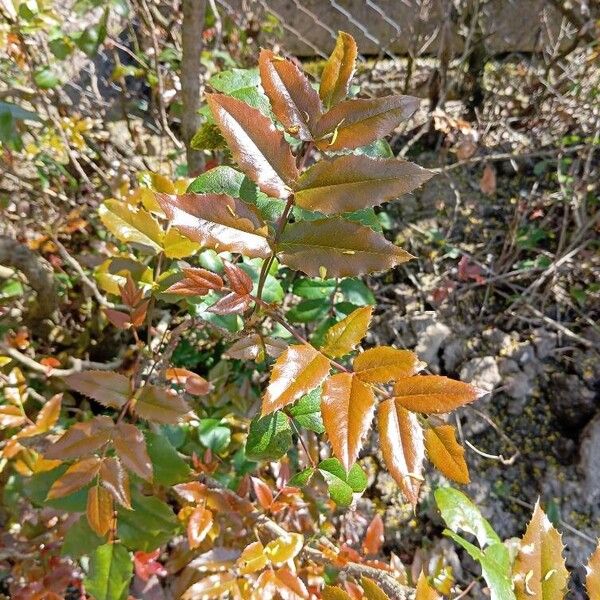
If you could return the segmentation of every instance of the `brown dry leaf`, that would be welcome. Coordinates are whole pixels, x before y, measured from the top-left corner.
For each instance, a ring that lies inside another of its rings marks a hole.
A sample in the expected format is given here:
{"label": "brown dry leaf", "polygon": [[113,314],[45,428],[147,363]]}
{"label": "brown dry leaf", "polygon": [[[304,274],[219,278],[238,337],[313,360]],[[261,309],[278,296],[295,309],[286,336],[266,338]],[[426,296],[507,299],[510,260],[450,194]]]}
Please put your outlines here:
{"label": "brown dry leaf", "polygon": [[347,472],[357,458],[361,448],[363,440],[369,430],[373,416],[376,401],[373,391],[369,385],[362,382],[351,373],[339,373],[327,379],[323,387],[321,399],[321,409],[324,426],[329,438],[333,453],[341,462]]}
{"label": "brown dry leaf", "polygon": [[307,221],[301,221],[289,224],[285,229],[277,246],[277,250],[283,263],[292,268],[303,272],[312,277],[339,277],[354,276],[388,269],[412,259],[412,255],[390,242],[382,235],[363,225],[337,217]]}
{"label": "brown dry leaf", "polygon": [[360,342],[367,333],[373,310],[373,306],[365,306],[357,309],[339,322],[330,327],[326,334],[323,346],[320,350],[332,358],[336,358],[344,356],[353,350]]}
{"label": "brown dry leaf", "polygon": [[365,382],[377,384],[385,384],[406,377],[410,377],[416,373],[420,366],[420,362],[416,354],[410,351],[398,349],[387,346],[382,346],[367,350],[355,357],[353,364],[353,368],[358,378]]}
{"label": "brown dry leaf", "polygon": [[201,243],[203,247],[212,248],[219,252],[225,251],[238,252],[252,258],[267,258],[271,252],[266,236],[267,230],[266,225],[257,215],[250,206],[241,200],[222,194],[200,194],[189,193],[181,195],[157,194],[157,199],[171,224],[189,239]]}
{"label": "brown dry leaf", "polygon": [[110,529],[113,515],[113,502],[111,494],[104,488],[98,486],[94,486],[89,489],[87,500],[86,514],[88,522],[92,530],[99,536],[104,537]]}
{"label": "brown dry leaf", "polygon": [[320,97],[327,108],[331,107],[344,99],[347,95],[355,68],[357,53],[357,46],[353,37],[349,34],[339,30],[335,46],[322,71],[319,92]]}
{"label": "brown dry leaf", "polygon": [[399,159],[382,159],[350,154],[333,158],[332,160],[321,160],[304,172],[299,179],[295,194],[296,204],[304,208],[330,214],[349,212],[376,206],[399,197],[412,191],[432,177],[431,172],[413,163]]}
{"label": "brown dry leaf", "polygon": [[118,459],[113,457],[105,459],[102,463],[100,470],[100,476],[102,484],[117,502],[126,508],[131,509],[131,503],[129,477]]}
{"label": "brown dry leaf", "polygon": [[513,577],[517,600],[559,600],[563,598],[569,574],[565,567],[565,561],[563,555],[564,546],[562,542],[561,535],[553,526],[541,508],[538,501],[535,506],[534,513],[520,544],[520,548],[513,567]]}
{"label": "brown dry leaf", "polygon": [[380,403],[378,410],[378,425],[381,448],[385,463],[390,473],[399,486],[406,497],[413,505],[417,504],[419,491],[422,480],[422,468],[424,457],[424,450],[423,431],[415,415],[404,408],[396,399],[391,398]]}
{"label": "brown dry leaf", "polygon": [[425,428],[425,446],[429,460],[435,465],[438,470],[451,480],[461,484],[466,484],[470,483],[469,471],[465,459],[465,453],[464,448],[456,441],[456,429],[451,425],[439,425],[441,426]]}
{"label": "brown dry leaf", "polygon": [[216,122],[232,153],[234,159],[239,166],[258,186],[266,194],[279,198],[287,198],[291,192],[290,186],[296,181],[298,174],[295,159],[284,137],[267,116],[240,100],[221,94],[207,94],[206,98]]}
{"label": "brown dry leaf", "polygon": [[262,49],[259,58],[259,66],[262,86],[270,101],[273,112],[289,133],[298,136],[301,140],[308,141],[312,140],[312,133],[322,113],[320,97],[307,78],[293,62],[275,55],[272,51]]}
{"label": "brown dry leaf", "polygon": [[491,196],[496,193],[496,174],[495,169],[489,162],[485,167],[481,178],[479,183],[481,192],[486,195]]}
{"label": "brown dry leaf", "polygon": [[469,136],[463,139],[458,145],[455,149],[456,155],[459,161],[467,160],[473,156],[477,150],[477,145],[473,139],[473,138]]}
{"label": "brown dry leaf", "polygon": [[153,473],[152,464],[148,454],[146,444],[143,433],[134,425],[125,423],[119,423],[116,427],[113,437],[113,444],[118,455],[125,467],[143,479],[151,482]]}
{"label": "brown dry leaf", "polygon": [[190,517],[187,528],[187,536],[189,545],[192,550],[198,547],[208,534],[213,524],[213,515],[211,511],[203,507],[200,506],[195,508]]}
{"label": "brown dry leaf", "polygon": [[89,483],[99,472],[102,462],[100,458],[96,457],[92,457],[77,462],[70,466],[62,476],[54,482],[49,491],[47,496],[47,500],[58,498],[68,495],[80,489]]}
{"label": "brown dry leaf", "polygon": [[398,379],[394,386],[394,396],[397,403],[410,411],[435,414],[446,413],[458,407],[472,402],[481,396],[484,392],[466,383],[441,376],[430,375]]}
{"label": "brown dry leaf", "polygon": [[282,408],[292,403],[321,384],[329,374],[330,360],[309,344],[290,345],[278,358],[272,368],[270,382],[263,396],[262,409],[263,416]]}
{"label": "brown dry leaf", "polygon": [[586,588],[591,600],[600,600],[600,542],[592,555],[591,555],[586,568],[587,575],[586,576]]}
{"label": "brown dry leaf", "polygon": [[186,401],[179,395],[159,387],[152,385],[146,385],[142,389],[134,408],[137,415],[142,418],[151,421],[163,424],[176,424],[180,422],[183,416],[189,412],[190,408]]}
{"label": "brown dry leaf", "polygon": [[376,514],[369,524],[366,530],[362,545],[363,551],[366,555],[376,555],[380,551],[384,541],[384,524],[380,515]]}

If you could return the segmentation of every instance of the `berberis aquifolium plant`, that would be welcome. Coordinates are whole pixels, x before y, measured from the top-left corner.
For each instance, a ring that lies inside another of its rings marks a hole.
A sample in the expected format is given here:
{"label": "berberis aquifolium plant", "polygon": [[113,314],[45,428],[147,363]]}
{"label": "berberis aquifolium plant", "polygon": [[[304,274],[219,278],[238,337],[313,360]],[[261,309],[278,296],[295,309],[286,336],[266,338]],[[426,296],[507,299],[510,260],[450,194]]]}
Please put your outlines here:
{"label": "berberis aquifolium plant", "polygon": [[[74,559],[89,555],[84,588],[94,599],[127,599],[131,576],[169,575],[174,598],[323,598],[327,600],[406,598],[416,590],[417,600],[434,599],[449,591],[448,573],[426,572],[413,582],[402,574],[398,559],[389,564],[374,559],[382,548],[382,518],[372,518],[363,542],[364,556],[330,535],[333,509],[351,506],[367,488],[367,475],[357,460],[372,427],[376,429],[383,461],[409,504],[418,505],[426,456],[445,477],[462,485],[470,482],[467,464],[454,427],[443,415],[478,398],[482,392],[466,383],[427,373],[414,352],[389,346],[359,348],[369,329],[375,300],[359,276],[392,268],[413,258],[383,236],[375,207],[409,193],[431,177],[430,171],[395,157],[382,139],[418,109],[413,97],[348,98],[357,52],[353,37],[341,32],[316,90],[295,63],[268,50],[261,51],[258,71],[237,69],[214,76],[196,143],[224,152],[232,166],[220,165],[186,183],[147,173],[147,186],[105,201],[99,211],[102,223],[119,243],[96,272],[97,284],[121,303],[104,309],[108,322],[133,338],[131,354],[117,371],[88,370],[63,377],[67,387],[100,403],[58,437],[51,433],[61,413],[61,394],[48,401],[36,419],[10,438],[10,456],[32,475],[27,493],[42,505],[81,514],[66,534],[62,553]],[[561,599],[567,580],[560,537],[538,505],[519,550],[512,553],[465,495],[446,486],[435,491],[435,501],[448,528],[445,533],[479,563],[492,600]],[[599,550],[590,561],[588,582],[593,600],[600,560]],[[166,571],[158,559],[168,543],[171,552]],[[52,441],[38,452],[32,442],[41,435]],[[458,530],[476,536],[478,547],[459,535]]]}

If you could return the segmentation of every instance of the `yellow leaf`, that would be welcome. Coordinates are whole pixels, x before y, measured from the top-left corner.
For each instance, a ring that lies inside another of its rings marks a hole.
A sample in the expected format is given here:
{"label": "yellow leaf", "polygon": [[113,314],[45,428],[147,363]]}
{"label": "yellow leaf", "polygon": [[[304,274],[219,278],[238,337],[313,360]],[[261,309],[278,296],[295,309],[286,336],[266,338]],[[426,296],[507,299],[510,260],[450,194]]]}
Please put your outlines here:
{"label": "yellow leaf", "polygon": [[533,516],[521,541],[520,548],[513,567],[513,577],[517,600],[562,600],[568,578],[568,572],[565,567],[565,561],[562,553],[564,548],[560,534],[553,526],[541,508],[538,500],[536,504]]}
{"label": "yellow leaf", "polygon": [[120,241],[138,244],[154,253],[162,251],[163,232],[157,220],[146,210],[141,208],[137,209],[126,203],[113,199],[109,199],[102,204],[98,211],[101,219],[106,228]]}
{"label": "yellow leaf", "polygon": [[164,236],[163,241],[163,246],[165,254],[168,258],[183,258],[194,254],[201,248],[201,244],[193,241],[184,236],[175,229],[171,227]]}
{"label": "yellow leaf", "polygon": [[371,306],[366,306],[357,309],[341,321],[330,328],[327,332],[322,350],[326,354],[334,358],[344,356],[354,349],[366,334],[367,332],[373,310]]}
{"label": "yellow leaf", "polygon": [[464,455],[464,449],[457,441],[455,435],[455,428],[450,425],[440,425],[439,427],[425,428],[425,445],[429,459],[443,475],[460,484],[468,484],[470,480],[468,468]]}
{"label": "yellow leaf", "polygon": [[174,184],[171,179],[165,176],[158,173],[150,172],[151,181],[152,189],[157,192],[165,193],[170,194],[174,194],[178,193],[176,189]]}
{"label": "yellow leaf", "polygon": [[62,394],[57,394],[47,401],[38,414],[36,420],[35,424],[24,428],[17,434],[17,438],[31,437],[48,431],[55,425],[59,417],[61,408]]}
{"label": "yellow leaf", "polygon": [[263,544],[257,541],[248,545],[242,552],[238,560],[238,565],[239,573],[243,575],[253,573],[262,570],[267,565],[268,561]]}
{"label": "yellow leaf", "polygon": [[199,506],[194,509],[189,519],[187,529],[187,533],[189,545],[192,550],[198,547],[205,538],[213,525],[213,515],[211,511],[203,507]]}
{"label": "yellow leaf", "polygon": [[600,542],[596,549],[590,558],[586,569],[587,573],[586,582],[586,587],[591,600],[600,600]]}
{"label": "yellow leaf", "polygon": [[352,598],[347,592],[340,588],[326,585],[323,589],[322,594],[322,600],[352,600]]}
{"label": "yellow leaf", "polygon": [[287,534],[279,538],[268,543],[264,552],[270,562],[276,565],[282,564],[294,558],[301,551],[304,541],[303,535],[296,533],[287,533]]}
{"label": "yellow leaf", "polygon": [[405,377],[412,377],[418,370],[421,365],[416,354],[410,351],[398,349],[386,346],[369,349],[357,356],[353,362],[353,368],[358,378],[365,382],[377,384],[384,384]]}
{"label": "yellow leaf", "polygon": [[415,600],[441,600],[440,597],[434,588],[430,586],[425,575],[421,572],[417,583],[416,594]]}
{"label": "yellow leaf", "polygon": [[263,416],[269,414],[275,410],[283,408],[320,385],[329,374],[330,362],[325,356],[309,344],[300,344],[291,346],[279,356],[273,367],[269,384],[263,397],[262,412]]}
{"label": "yellow leaf", "polygon": [[0,356],[0,368],[10,363],[12,359],[8,356]]}
{"label": "yellow leaf", "polygon": [[102,537],[106,535],[110,528],[113,514],[113,503],[111,494],[105,489],[98,486],[93,486],[88,492],[86,512],[87,519],[90,526],[93,531]]}
{"label": "yellow leaf", "polygon": [[381,589],[379,584],[372,579],[363,576],[361,579],[361,586],[363,587],[365,598],[365,600],[390,600],[389,596]]}
{"label": "yellow leaf", "polygon": [[181,600],[210,600],[220,598],[227,592],[231,591],[236,585],[236,579],[234,575],[230,573],[224,572],[207,576],[195,583],[182,595]]}

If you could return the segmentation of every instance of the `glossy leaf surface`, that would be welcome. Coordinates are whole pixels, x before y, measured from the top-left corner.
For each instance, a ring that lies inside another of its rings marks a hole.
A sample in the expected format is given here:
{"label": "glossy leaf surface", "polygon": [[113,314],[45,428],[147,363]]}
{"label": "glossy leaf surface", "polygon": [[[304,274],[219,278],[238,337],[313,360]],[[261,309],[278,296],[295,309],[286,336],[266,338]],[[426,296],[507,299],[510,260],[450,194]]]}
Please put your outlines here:
{"label": "glossy leaf surface", "polygon": [[329,438],[333,453],[341,462],[347,471],[355,461],[362,446],[363,440],[369,430],[375,407],[375,396],[370,386],[362,382],[350,373],[339,373],[327,379],[323,387],[321,403],[321,411],[325,428]]}
{"label": "glossy leaf surface", "polygon": [[262,85],[270,101],[273,112],[288,132],[306,141],[312,140],[312,133],[322,113],[321,101],[318,94],[311,85],[307,78],[293,62],[276,55],[271,51],[263,49],[260,53],[259,64]]}
{"label": "glossy leaf surface", "polygon": [[113,437],[113,444],[120,459],[126,468],[143,479],[148,480],[152,480],[152,465],[147,451],[146,444],[143,434],[136,426],[124,423],[119,423],[116,427],[115,433]]}
{"label": "glossy leaf surface", "polygon": [[454,427],[450,425],[439,425],[441,426],[425,428],[425,446],[429,460],[435,465],[438,470],[451,480],[461,484],[468,484],[470,480],[468,468],[465,459],[465,453],[464,448],[456,441],[456,431]]}
{"label": "glossy leaf surface", "polygon": [[240,252],[250,257],[265,258],[271,253],[265,236],[267,232],[266,225],[243,201],[221,194],[191,194],[175,195],[157,194],[157,199],[171,224],[189,238],[219,252],[224,251]]}
{"label": "glossy leaf surface", "polygon": [[422,478],[422,465],[424,457],[424,450],[423,431],[415,415],[407,410],[403,406],[393,399],[387,399],[378,406],[378,426],[381,448],[385,463],[390,473],[402,490],[407,499],[414,505],[416,505]]}
{"label": "glossy leaf surface", "polygon": [[286,227],[277,246],[282,262],[294,269],[304,272],[313,277],[322,276],[337,277],[353,276],[387,269],[412,259],[410,254],[386,240],[383,236],[364,226],[339,218],[331,218],[291,223]]}
{"label": "glossy leaf surface", "polygon": [[86,589],[95,600],[124,600],[128,594],[129,584],[133,570],[133,566],[129,553],[121,543],[108,543],[97,548],[90,557],[90,563],[89,572],[85,580]]}
{"label": "glossy leaf surface", "polygon": [[372,99],[352,99],[339,103],[322,116],[318,124],[318,134],[317,145],[319,149],[326,151],[335,151],[345,149],[354,149],[368,144],[390,133],[403,121],[409,118],[417,109],[419,105],[419,99],[409,96],[395,95]]}
{"label": "glossy leaf surface", "polygon": [[322,383],[329,373],[330,367],[330,362],[324,355],[308,344],[290,346],[284,353],[279,356],[273,367],[269,384],[263,396],[262,412],[263,416],[290,404]]}
{"label": "glossy leaf surface", "polygon": [[75,390],[84,395],[95,400],[106,407],[118,409],[122,407],[128,400],[130,393],[130,386],[129,379],[123,375],[113,372],[88,370],[73,374],[63,379],[70,388]]}
{"label": "glossy leaf surface", "polygon": [[180,422],[182,416],[187,413],[190,409],[186,401],[179,395],[170,393],[166,390],[152,385],[145,385],[135,405],[135,412],[142,418],[159,423],[168,424],[176,424]]}
{"label": "glossy leaf surface", "polygon": [[339,31],[334,49],[326,62],[322,72],[319,90],[319,95],[325,106],[329,107],[338,103],[346,97],[355,68],[357,53],[357,47],[354,38],[350,35],[342,31]]}
{"label": "glossy leaf surface", "polygon": [[432,176],[431,172],[411,162],[398,159],[380,159],[351,154],[320,161],[303,173],[299,179],[295,195],[296,203],[305,209],[318,211],[327,214],[350,212],[379,205],[408,193],[419,187]]}
{"label": "glossy leaf surface", "polygon": [[370,306],[365,306],[357,309],[345,318],[331,327],[327,332],[324,344],[321,350],[329,356],[336,358],[344,356],[353,350],[357,346],[367,333],[371,318],[373,308]]}
{"label": "glossy leaf surface", "polygon": [[270,119],[254,108],[237,99],[220,94],[209,94],[207,100],[216,121],[238,165],[258,186],[264,192],[274,197],[285,198],[290,194],[290,186],[297,178],[298,174],[294,157],[282,133],[278,131]]}
{"label": "glossy leaf surface", "polygon": [[411,351],[398,349],[386,346],[383,346],[369,349],[355,357],[353,363],[353,368],[357,377],[363,381],[376,384],[384,384],[405,377],[410,377],[415,374],[419,364],[418,357]]}

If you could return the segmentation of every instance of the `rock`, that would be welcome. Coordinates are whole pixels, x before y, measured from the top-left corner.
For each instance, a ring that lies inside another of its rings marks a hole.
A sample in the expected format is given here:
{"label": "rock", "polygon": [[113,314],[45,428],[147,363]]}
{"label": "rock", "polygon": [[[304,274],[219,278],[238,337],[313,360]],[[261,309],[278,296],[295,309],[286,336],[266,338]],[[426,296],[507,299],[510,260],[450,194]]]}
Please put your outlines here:
{"label": "rock", "polygon": [[481,337],[491,353],[495,354],[504,355],[509,351],[513,344],[513,340],[509,334],[496,328],[488,329],[483,331]]}
{"label": "rock", "polygon": [[426,327],[420,334],[417,331],[417,344],[415,348],[416,353],[422,361],[426,362],[430,368],[437,370],[439,362],[438,357],[438,353],[444,342],[451,334],[450,328],[442,323],[438,322],[433,322]]}
{"label": "rock", "polygon": [[468,347],[466,341],[461,338],[455,338],[444,346],[443,355],[444,367],[447,373],[455,372],[460,364],[465,360],[468,354]]}
{"label": "rock", "polygon": [[491,392],[495,386],[501,382],[502,378],[500,374],[496,360],[493,356],[485,356],[472,359],[464,364],[460,372],[460,379],[481,389]]}
{"label": "rock", "polygon": [[595,416],[585,429],[582,435],[582,440],[580,448],[580,461],[579,465],[583,475],[583,486],[589,502],[592,503],[600,499],[600,470],[598,466],[600,463],[600,414]]}
{"label": "rock", "polygon": [[577,375],[559,372],[553,374],[551,378],[551,385],[547,391],[548,401],[553,412],[563,427],[576,429],[582,427],[595,413],[597,409],[596,392],[585,385],[584,381]]}
{"label": "rock", "polygon": [[543,328],[539,328],[532,331],[532,340],[538,359],[542,360],[548,357],[556,347],[557,343],[557,334]]}
{"label": "rock", "polygon": [[535,387],[533,381],[524,372],[520,371],[507,376],[504,380],[504,392],[512,398],[519,400],[524,399],[532,394]]}

